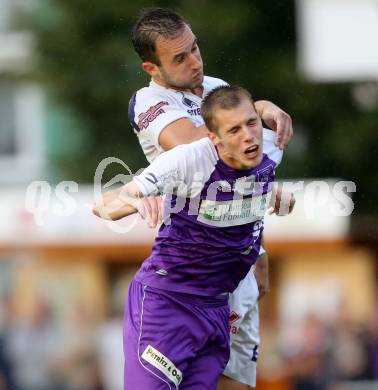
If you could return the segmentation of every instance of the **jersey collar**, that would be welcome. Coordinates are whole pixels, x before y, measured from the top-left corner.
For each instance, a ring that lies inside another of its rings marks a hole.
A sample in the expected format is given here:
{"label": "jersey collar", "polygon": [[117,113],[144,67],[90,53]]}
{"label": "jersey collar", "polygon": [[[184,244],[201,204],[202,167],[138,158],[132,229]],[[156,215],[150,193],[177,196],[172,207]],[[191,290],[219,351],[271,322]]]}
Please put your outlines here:
{"label": "jersey collar", "polygon": [[[151,78],[149,86],[151,87],[160,89],[165,90],[169,90],[176,93],[183,93],[185,92],[181,91],[171,88],[162,86],[157,83],[152,79]],[[196,97],[201,99],[202,98],[198,96],[191,92],[185,91],[186,94],[190,94]],[[205,94],[205,92],[204,81],[202,84],[203,90],[203,94]],[[205,75],[204,77],[206,77]]]}

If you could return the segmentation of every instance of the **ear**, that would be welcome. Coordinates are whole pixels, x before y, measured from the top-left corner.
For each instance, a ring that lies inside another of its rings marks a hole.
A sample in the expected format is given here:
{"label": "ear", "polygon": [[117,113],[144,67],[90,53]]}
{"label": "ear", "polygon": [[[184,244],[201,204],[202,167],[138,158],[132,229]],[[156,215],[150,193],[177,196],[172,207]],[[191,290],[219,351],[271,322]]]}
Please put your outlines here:
{"label": "ear", "polygon": [[143,62],[142,65],[143,70],[153,78],[155,78],[161,74],[157,65],[151,62]]}
{"label": "ear", "polygon": [[208,137],[212,143],[216,146],[220,144],[221,140],[220,139],[215,132],[209,131],[208,132]]}

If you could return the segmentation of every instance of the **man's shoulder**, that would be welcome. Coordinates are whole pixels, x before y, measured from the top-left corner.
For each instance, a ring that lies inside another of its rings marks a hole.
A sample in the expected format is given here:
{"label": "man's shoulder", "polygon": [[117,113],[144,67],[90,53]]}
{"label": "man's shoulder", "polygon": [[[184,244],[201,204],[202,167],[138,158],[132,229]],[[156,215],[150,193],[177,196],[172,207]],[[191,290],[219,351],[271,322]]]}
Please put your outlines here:
{"label": "man's shoulder", "polygon": [[228,85],[228,83],[222,79],[209,76],[204,76],[203,85],[205,93],[206,91],[208,92],[213,89],[219,86],[226,85]]}
{"label": "man's shoulder", "polygon": [[[135,92],[131,97],[129,102],[128,113],[129,120],[133,128],[139,130],[147,127],[158,117],[162,119],[161,114],[165,113],[173,107],[176,111],[179,106],[178,98],[172,90],[161,88],[157,88],[150,85],[150,86],[142,88]],[[176,119],[177,115],[182,115],[176,113],[173,118]],[[172,114],[168,115],[171,119]],[[135,122],[143,122],[141,124]]]}
{"label": "man's shoulder", "polygon": [[171,89],[156,88],[152,86],[146,86],[136,91],[133,95],[131,99],[138,103],[145,103],[151,101],[164,100],[171,100],[175,95],[174,91],[170,90]]}
{"label": "man's shoulder", "polygon": [[171,149],[161,154],[158,158],[165,161],[172,162],[177,161],[180,165],[185,166],[188,170],[193,172],[202,170],[206,170],[216,165],[218,158],[216,151],[210,140],[206,137],[191,143],[178,145]]}
{"label": "man's shoulder", "polygon": [[213,145],[210,140],[206,137],[197,140],[190,143],[177,145],[172,149],[164,153],[174,152],[179,155],[183,153],[194,156],[196,158],[201,158],[201,156],[210,157],[217,159],[216,157],[217,155]]}

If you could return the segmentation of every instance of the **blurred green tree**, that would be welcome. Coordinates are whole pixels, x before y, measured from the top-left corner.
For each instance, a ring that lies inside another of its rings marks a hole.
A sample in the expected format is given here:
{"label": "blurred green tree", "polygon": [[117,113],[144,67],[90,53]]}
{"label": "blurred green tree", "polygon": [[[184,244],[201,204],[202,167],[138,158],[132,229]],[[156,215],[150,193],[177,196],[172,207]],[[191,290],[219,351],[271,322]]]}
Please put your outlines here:
{"label": "blurred green tree", "polygon": [[378,164],[375,157],[378,141],[378,109],[372,110],[367,113],[360,110],[353,99],[351,83],[317,84],[308,82],[296,71],[295,1],[273,3],[262,0],[211,1],[207,0],[136,1],[130,2],[115,0],[36,0],[36,6],[31,14],[21,19],[23,24],[34,33],[36,40],[36,61],[34,76],[46,85],[52,96],[74,112],[81,124],[76,130],[81,132],[79,146],[72,148],[55,161],[62,174],[76,180],[91,181],[97,165],[103,157],[116,156],[127,162],[134,170],[147,164],[128,122],[127,115],[128,101],[133,92],[146,84],[148,80],[141,70],[139,60],[133,51],[130,40],[130,29],[141,8],[145,6],[168,6],[182,13],[198,36],[207,74],[220,77],[231,83],[237,83],[249,89],[255,98],[272,100],[292,115],[296,133],[295,140],[287,151],[284,163],[279,173],[280,177],[333,177],[356,181],[357,191],[354,197],[357,211],[377,213],[378,186],[374,179]]}

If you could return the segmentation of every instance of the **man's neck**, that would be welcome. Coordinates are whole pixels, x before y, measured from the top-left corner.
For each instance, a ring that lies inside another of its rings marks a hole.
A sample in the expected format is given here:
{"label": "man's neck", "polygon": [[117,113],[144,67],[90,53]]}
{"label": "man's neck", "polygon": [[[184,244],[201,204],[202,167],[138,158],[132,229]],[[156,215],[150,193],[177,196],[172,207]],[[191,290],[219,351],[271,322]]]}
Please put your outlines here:
{"label": "man's neck", "polygon": [[203,90],[204,90],[203,86],[201,86],[191,89],[186,89],[182,88],[182,89],[167,84],[158,79],[152,77],[152,81],[158,85],[165,88],[183,92],[190,92],[195,95],[196,95],[201,98],[203,97]]}
{"label": "man's neck", "polygon": [[204,89],[203,86],[202,86],[189,90],[195,95],[196,95],[201,98],[203,97],[203,93]]}
{"label": "man's neck", "polygon": [[216,147],[220,160],[222,160],[224,164],[228,165],[227,166],[236,170],[246,170],[250,168],[246,166],[245,166],[237,160],[229,155],[229,154],[221,145],[217,145]]}

